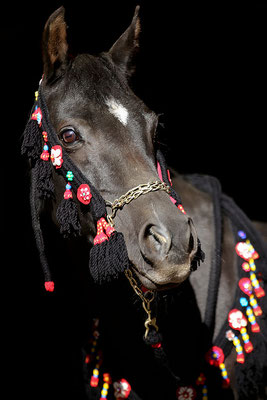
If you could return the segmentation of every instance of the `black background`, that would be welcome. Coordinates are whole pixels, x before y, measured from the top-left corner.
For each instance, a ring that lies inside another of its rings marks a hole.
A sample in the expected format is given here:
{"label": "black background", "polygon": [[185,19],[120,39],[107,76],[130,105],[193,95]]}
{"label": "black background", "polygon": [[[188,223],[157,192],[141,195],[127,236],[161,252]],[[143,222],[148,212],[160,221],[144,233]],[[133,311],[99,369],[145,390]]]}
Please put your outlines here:
{"label": "black background", "polygon": [[[165,123],[165,133],[159,138],[169,146],[169,161],[179,171],[185,173],[197,172],[210,174],[218,177],[225,192],[233,197],[252,219],[267,220],[264,194],[266,163],[266,99],[267,79],[266,68],[267,26],[266,22],[267,8],[264,4],[226,6],[221,4],[196,6],[193,2],[182,2],[178,4],[167,0],[163,2],[138,1],[110,2],[70,2],[58,1],[38,3],[34,5],[20,3],[3,14],[1,29],[2,65],[6,68],[1,81],[8,91],[8,134],[3,134],[5,142],[12,144],[12,167],[22,166],[18,151],[20,137],[24,127],[42,71],[41,52],[41,34],[48,16],[61,4],[65,5],[70,49],[74,54],[81,52],[98,53],[109,48],[130,23],[136,4],[141,4],[141,15],[142,31],[139,56],[137,60],[137,72],[133,81],[133,88],[149,107],[162,114],[161,121]],[[20,189],[24,189],[20,176]]]}
{"label": "black background", "polygon": [[[266,58],[267,40],[267,7],[262,3],[238,6],[220,3],[196,6],[193,2],[176,2],[168,0],[161,2],[144,1],[84,2],[78,0],[74,2],[61,1],[11,4],[2,11],[1,37],[2,95],[3,104],[1,116],[3,168],[2,173],[2,191],[4,223],[4,234],[7,240],[7,268],[11,276],[4,281],[8,290],[7,303],[17,297],[11,316],[15,326],[15,335],[13,347],[20,356],[20,365],[33,351],[33,341],[45,326],[34,324],[37,317],[49,324],[49,311],[56,331],[59,327],[53,312],[54,303],[45,296],[46,304],[38,298],[40,293],[38,259],[34,245],[28,201],[28,185],[26,164],[20,155],[21,136],[42,74],[41,49],[41,36],[44,24],[51,13],[61,5],[65,6],[70,48],[73,53],[88,52],[93,54],[109,49],[114,42],[130,24],[136,3],[141,5],[141,24],[142,30],[136,76],[133,80],[133,87],[138,96],[154,111],[163,114],[161,120],[166,126],[160,137],[169,150],[168,162],[182,173],[202,173],[216,176],[221,182],[224,192],[233,197],[251,219],[267,221],[266,205],[266,166],[267,62]],[[39,342],[36,357],[42,347]]]}

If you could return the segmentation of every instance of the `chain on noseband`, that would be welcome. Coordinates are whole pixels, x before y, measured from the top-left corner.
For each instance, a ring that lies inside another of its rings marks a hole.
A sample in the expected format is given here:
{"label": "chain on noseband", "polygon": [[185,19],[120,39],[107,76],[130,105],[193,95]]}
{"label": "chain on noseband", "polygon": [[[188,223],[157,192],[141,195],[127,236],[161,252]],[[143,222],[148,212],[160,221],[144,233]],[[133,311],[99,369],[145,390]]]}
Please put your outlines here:
{"label": "chain on noseband", "polygon": [[[106,201],[106,205],[111,208],[111,214],[107,214],[107,219],[110,225],[114,228],[114,219],[116,215],[117,210],[121,209],[127,204],[141,196],[151,192],[162,190],[170,194],[170,187],[164,182],[157,180],[156,181],[145,183],[147,184],[141,184],[129,190],[128,192],[111,202]],[[157,332],[158,331],[158,327],[156,323],[156,317],[152,318],[151,315],[151,303],[154,299],[154,291],[148,290],[144,294],[139,286],[130,269],[126,269],[125,274],[135,292],[140,298],[142,302],[142,306],[147,314],[147,318],[144,324],[145,328],[145,339],[147,338],[149,331],[150,327],[153,326]]]}
{"label": "chain on noseband", "polygon": [[114,218],[118,209],[122,209],[125,204],[129,204],[131,201],[136,199],[142,195],[152,192],[160,190],[166,191],[170,195],[170,187],[164,182],[156,180],[157,181],[150,182],[145,184],[141,184],[131,189],[125,194],[116,199],[112,203],[106,200],[106,206],[111,207],[111,214],[107,215],[108,222],[112,226],[114,226]]}

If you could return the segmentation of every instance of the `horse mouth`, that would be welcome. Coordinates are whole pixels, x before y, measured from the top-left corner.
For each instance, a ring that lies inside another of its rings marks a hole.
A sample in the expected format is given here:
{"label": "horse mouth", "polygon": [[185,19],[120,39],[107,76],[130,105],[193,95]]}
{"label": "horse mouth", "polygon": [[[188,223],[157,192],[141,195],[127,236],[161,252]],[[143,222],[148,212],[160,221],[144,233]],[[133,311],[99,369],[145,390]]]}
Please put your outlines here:
{"label": "horse mouth", "polygon": [[162,283],[156,282],[156,280],[152,278],[149,274],[139,270],[138,269],[132,262],[131,266],[142,285],[148,290],[163,291],[175,288],[179,286],[186,279],[187,279],[190,274],[190,270],[184,274],[183,275],[180,279],[175,282],[170,282],[166,283],[166,282]]}

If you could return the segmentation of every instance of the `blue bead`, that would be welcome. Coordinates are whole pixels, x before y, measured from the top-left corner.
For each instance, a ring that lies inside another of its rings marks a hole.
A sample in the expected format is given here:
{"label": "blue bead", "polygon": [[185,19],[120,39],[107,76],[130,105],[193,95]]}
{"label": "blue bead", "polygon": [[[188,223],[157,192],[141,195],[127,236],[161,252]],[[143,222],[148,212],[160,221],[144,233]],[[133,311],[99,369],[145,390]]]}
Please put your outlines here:
{"label": "blue bead", "polygon": [[49,145],[44,145],[44,148],[42,148],[46,151],[49,149],[48,146]]}
{"label": "blue bead", "polygon": [[245,232],[241,230],[239,232],[238,230],[238,235],[241,239],[245,239],[247,237]]}
{"label": "blue bead", "polygon": [[66,189],[69,189],[67,190],[71,189],[71,186],[68,182],[66,185]]}
{"label": "blue bead", "polygon": [[241,296],[240,301],[241,306],[245,307],[248,306],[248,300],[244,297],[242,297]]}

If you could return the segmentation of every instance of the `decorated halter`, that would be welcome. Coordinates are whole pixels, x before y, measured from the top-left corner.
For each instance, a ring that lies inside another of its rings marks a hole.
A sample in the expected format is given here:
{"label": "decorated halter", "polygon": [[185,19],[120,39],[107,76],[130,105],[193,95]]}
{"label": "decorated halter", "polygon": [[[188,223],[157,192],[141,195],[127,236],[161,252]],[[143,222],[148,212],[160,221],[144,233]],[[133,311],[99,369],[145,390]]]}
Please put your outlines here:
{"label": "decorated halter", "polygon": [[[81,226],[79,219],[77,201],[79,202],[83,212],[89,211],[92,215],[96,225],[96,235],[90,253],[89,269],[94,281],[100,284],[111,280],[129,268],[129,260],[123,234],[114,229],[114,219],[117,211],[133,200],[144,194],[158,190],[162,190],[169,194],[171,200],[178,207],[181,212],[185,213],[180,199],[171,186],[170,176],[162,153],[158,150],[156,155],[158,172],[160,180],[140,185],[132,189],[112,203],[105,202],[100,193],[82,172],[78,169],[62,146],[50,121],[49,113],[44,96],[41,82],[38,90],[35,94],[35,101],[31,115],[24,132],[22,151],[30,160],[31,170],[31,210],[33,226],[36,242],[39,252],[45,280],[45,289],[50,292],[55,289],[44,248],[44,241],[41,226],[38,205],[38,198],[44,199],[54,197],[54,185],[52,177],[53,168],[55,173],[60,174],[66,181],[65,191],[56,213],[57,220],[60,226],[60,231],[64,237],[80,234]],[[197,262],[204,257],[199,245],[199,255]],[[107,215],[106,207],[111,207],[111,214]]]}

